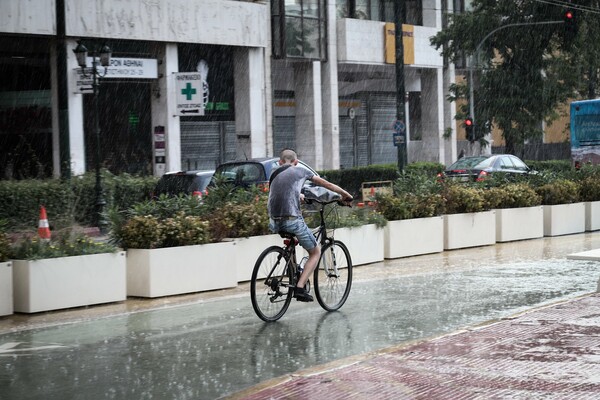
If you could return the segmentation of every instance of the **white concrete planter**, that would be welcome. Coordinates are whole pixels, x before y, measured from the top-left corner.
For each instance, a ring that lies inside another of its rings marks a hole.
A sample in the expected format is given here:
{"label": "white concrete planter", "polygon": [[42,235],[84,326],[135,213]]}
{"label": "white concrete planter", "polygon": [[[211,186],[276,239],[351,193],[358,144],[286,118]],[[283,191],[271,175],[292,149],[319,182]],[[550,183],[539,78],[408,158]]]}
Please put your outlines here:
{"label": "white concrete planter", "polygon": [[256,236],[245,238],[240,238],[232,239],[235,255],[235,263],[237,282],[249,281],[250,279],[256,262],[261,253],[268,247],[274,245],[283,246],[283,239],[277,234],[272,234],[270,235]]}
{"label": "white concrete planter", "polygon": [[19,312],[30,313],[126,300],[126,261],[125,252],[119,252],[36,260],[13,260],[13,271],[14,311]]}
{"label": "white concrete planter", "polygon": [[426,218],[420,218],[405,220],[389,221],[384,230],[384,254],[386,259],[403,257],[440,252],[444,250],[444,224],[442,216]]}
{"label": "white concrete planter", "polygon": [[581,202],[579,203],[552,205],[547,205],[543,206],[544,210],[544,236],[555,236],[585,232],[585,203]]}
{"label": "white concrete planter", "polygon": [[585,231],[591,231],[600,230],[600,201],[596,201],[592,202],[585,202]]}
{"label": "white concrete planter", "polygon": [[343,242],[349,250],[353,266],[362,265],[382,261],[384,260],[384,229],[377,227],[374,223],[357,227],[341,228],[335,229],[334,234],[335,239]]}
{"label": "white concrete planter", "polygon": [[13,279],[12,262],[1,262],[0,265],[0,316],[3,316],[13,314]]}
{"label": "white concrete planter", "polygon": [[444,249],[448,250],[452,249],[481,246],[495,244],[496,240],[496,223],[495,210],[481,212],[458,214],[444,215]]}
{"label": "white concrete planter", "polygon": [[513,208],[503,209],[496,209],[496,242],[504,242],[528,239],[536,238],[540,238],[544,236],[544,215],[542,206],[536,206],[532,207]]}
{"label": "white concrete planter", "polygon": [[157,297],[227,288],[237,286],[235,246],[232,241],[210,244],[153,249],[128,249],[127,254],[127,296]]}

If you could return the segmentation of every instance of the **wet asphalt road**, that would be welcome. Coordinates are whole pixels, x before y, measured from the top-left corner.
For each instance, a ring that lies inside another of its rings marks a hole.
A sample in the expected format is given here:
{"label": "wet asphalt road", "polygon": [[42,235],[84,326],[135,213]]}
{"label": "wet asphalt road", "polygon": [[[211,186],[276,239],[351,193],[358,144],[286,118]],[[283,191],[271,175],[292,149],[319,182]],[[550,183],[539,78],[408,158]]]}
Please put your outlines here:
{"label": "wet asphalt road", "polygon": [[543,304],[595,291],[600,273],[600,265],[595,262],[566,260],[564,255],[600,247],[600,233],[533,240],[389,261],[356,268],[354,285],[349,299],[340,312],[326,313],[316,304],[292,303],[288,313],[277,323],[265,324],[254,315],[248,295],[218,298],[200,303],[89,320],[44,328],[32,329],[0,335],[0,399],[212,399],[240,390],[271,378],[312,366],[412,340],[422,339],[493,319],[501,318]]}

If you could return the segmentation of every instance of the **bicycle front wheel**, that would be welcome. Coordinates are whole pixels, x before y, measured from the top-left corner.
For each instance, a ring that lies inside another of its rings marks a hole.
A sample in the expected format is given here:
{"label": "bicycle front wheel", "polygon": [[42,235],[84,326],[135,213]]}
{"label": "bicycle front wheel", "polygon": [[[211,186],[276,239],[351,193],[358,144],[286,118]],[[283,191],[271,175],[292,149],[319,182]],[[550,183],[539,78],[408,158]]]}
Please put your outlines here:
{"label": "bicycle front wheel", "polygon": [[338,310],[346,301],[350,292],[352,281],[352,261],[347,247],[341,242],[336,240],[330,242],[323,246],[320,260],[317,268],[314,273],[314,285],[316,298],[323,309],[330,311]]}
{"label": "bicycle front wheel", "polygon": [[258,258],[254,268],[251,280],[251,299],[254,310],[258,317],[265,321],[269,322],[276,321],[284,315],[290,305],[293,290],[290,288],[291,276],[290,268],[287,267],[287,261],[284,250],[280,247],[276,246],[271,246],[264,251]]}

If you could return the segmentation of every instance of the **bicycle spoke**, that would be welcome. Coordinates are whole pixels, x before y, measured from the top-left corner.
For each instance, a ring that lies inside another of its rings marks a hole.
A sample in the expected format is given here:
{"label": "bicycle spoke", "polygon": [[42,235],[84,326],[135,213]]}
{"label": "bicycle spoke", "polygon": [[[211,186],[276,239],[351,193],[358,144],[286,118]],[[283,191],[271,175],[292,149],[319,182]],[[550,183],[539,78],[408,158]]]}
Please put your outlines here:
{"label": "bicycle spoke", "polygon": [[329,311],[333,311],[338,309],[345,303],[350,291],[352,279],[352,264],[348,250],[342,242],[334,241],[324,246],[318,268],[315,272],[314,276],[315,286],[315,294],[320,305],[325,309]]}

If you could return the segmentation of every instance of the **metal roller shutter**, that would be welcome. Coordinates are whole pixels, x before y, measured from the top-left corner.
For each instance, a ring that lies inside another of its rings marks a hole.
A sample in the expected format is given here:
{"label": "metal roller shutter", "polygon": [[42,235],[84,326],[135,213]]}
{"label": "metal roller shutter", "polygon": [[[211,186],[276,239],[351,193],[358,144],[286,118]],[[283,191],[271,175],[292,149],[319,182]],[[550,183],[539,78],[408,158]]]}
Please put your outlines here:
{"label": "metal roller shutter", "polygon": [[396,118],[396,99],[394,94],[382,94],[371,94],[369,100],[370,129],[371,137],[371,156],[370,163],[374,164],[393,163],[397,162],[397,149],[393,144],[393,124]]}
{"label": "metal roller shutter", "polygon": [[368,124],[367,111],[367,105],[366,101],[362,101],[361,107],[356,110],[356,127],[357,131],[356,138],[357,140],[356,144],[357,149],[356,151],[357,157],[356,166],[368,166],[371,162],[370,151],[370,145]]}
{"label": "metal roller shutter", "polygon": [[181,121],[181,158],[182,168],[187,170],[200,169],[213,169],[219,164],[225,161],[235,160],[236,152],[235,121],[218,122],[212,121]]}
{"label": "metal roller shutter", "polygon": [[285,148],[295,149],[296,144],[295,135],[295,116],[278,116],[274,118],[273,149],[273,155],[279,156],[280,151]]}
{"label": "metal roller shutter", "polygon": [[340,168],[350,168],[354,166],[354,158],[355,160],[354,147],[355,139],[354,137],[353,120],[346,116],[340,116],[339,125],[339,136]]}

